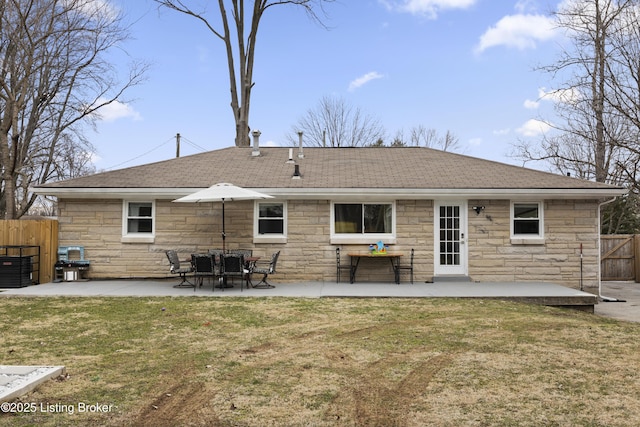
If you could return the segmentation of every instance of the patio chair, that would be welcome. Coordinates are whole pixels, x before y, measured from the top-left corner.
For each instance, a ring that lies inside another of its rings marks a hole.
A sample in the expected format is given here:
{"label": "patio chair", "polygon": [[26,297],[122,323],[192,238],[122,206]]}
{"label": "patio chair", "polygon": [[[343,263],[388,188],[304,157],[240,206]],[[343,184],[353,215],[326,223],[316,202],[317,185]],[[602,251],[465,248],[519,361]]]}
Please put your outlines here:
{"label": "patio chair", "polygon": [[[194,274],[196,282],[201,288],[203,284],[204,278],[208,278],[208,279],[211,284],[215,274],[215,256],[206,254],[192,254],[192,265],[194,268]],[[215,287],[212,285],[213,289]],[[194,290],[195,292],[195,285]]]}
{"label": "patio chair", "polygon": [[410,252],[410,261],[409,265],[399,265],[396,267],[398,270],[398,276],[403,271],[408,271],[410,274],[410,283],[413,284],[414,258],[414,249],[412,248]]}
{"label": "patio chair", "polygon": [[280,252],[278,251],[273,253],[270,260],[268,265],[260,265],[260,261],[256,262],[254,266],[251,271],[251,274],[257,273],[258,274],[263,274],[262,280],[252,287],[257,288],[275,288],[275,286],[271,284],[267,281],[267,277],[272,274],[276,274],[276,267]]}
{"label": "patio chair", "polygon": [[246,275],[250,273],[245,267],[244,256],[241,254],[223,254],[221,257],[221,282],[222,288],[224,288],[229,278],[233,279],[237,277],[241,278],[241,292],[243,287],[243,283],[246,278]]}
{"label": "patio chair", "polygon": [[249,249],[232,249],[227,252],[230,254],[243,255],[244,258],[251,257],[253,254],[253,250]]}
{"label": "patio chair", "polygon": [[337,279],[336,283],[340,283],[341,279],[341,271],[344,270],[349,271],[349,278],[350,282],[352,281],[353,269],[352,265],[350,263],[347,265],[342,265],[341,262],[340,248],[336,248],[336,262],[337,276],[336,274]]}
{"label": "patio chair", "polygon": [[187,275],[193,272],[193,268],[191,266],[187,267],[182,267],[178,256],[176,250],[167,250],[165,252],[170,264],[170,270],[171,274],[178,274],[182,280],[179,284],[175,285],[174,284],[174,288],[187,287],[194,287],[195,289],[195,284],[190,282],[187,278]]}

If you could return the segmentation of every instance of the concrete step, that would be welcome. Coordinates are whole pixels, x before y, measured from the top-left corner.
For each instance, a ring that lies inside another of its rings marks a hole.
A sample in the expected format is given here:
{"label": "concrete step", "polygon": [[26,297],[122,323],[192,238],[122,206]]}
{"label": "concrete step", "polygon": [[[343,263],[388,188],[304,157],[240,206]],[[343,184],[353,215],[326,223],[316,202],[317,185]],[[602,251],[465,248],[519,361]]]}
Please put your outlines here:
{"label": "concrete step", "polygon": [[440,276],[435,276],[433,277],[433,281],[434,283],[439,282],[437,283],[448,282],[471,282],[471,280],[469,276],[459,275],[444,275]]}

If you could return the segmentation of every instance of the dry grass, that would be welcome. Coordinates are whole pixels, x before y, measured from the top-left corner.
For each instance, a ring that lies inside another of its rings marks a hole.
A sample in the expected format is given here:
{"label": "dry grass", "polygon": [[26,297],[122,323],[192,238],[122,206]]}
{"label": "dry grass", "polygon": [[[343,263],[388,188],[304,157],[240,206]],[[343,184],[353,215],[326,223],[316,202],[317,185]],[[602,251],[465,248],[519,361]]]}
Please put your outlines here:
{"label": "dry grass", "polygon": [[0,306],[0,351],[2,364],[66,365],[69,377],[62,381],[51,381],[21,399],[26,403],[75,405],[79,402],[110,404],[114,408],[106,414],[37,413],[20,415],[0,414],[0,424],[52,426],[66,425],[159,426],[461,426],[547,426],[640,426],[640,325],[610,320],[579,312],[495,301],[428,299],[344,299],[66,298],[2,298]]}

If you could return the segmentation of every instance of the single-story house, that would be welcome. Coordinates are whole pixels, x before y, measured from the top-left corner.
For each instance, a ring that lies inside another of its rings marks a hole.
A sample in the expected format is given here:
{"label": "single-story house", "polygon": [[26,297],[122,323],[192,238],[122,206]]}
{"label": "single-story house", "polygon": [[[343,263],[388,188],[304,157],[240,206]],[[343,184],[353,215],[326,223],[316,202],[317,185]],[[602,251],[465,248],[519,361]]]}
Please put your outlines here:
{"label": "single-story house", "polygon": [[[383,241],[391,251],[402,253],[401,264],[408,264],[410,249],[415,250],[414,271],[415,282],[422,283],[448,276],[464,276],[479,282],[546,281],[597,293],[600,266],[599,229],[601,207],[626,192],[623,188],[427,148],[416,147],[344,148],[260,147],[256,139],[253,147],[234,147],[37,186],[34,192],[58,197],[59,245],[82,245],[91,264],[89,278],[160,278],[170,273],[164,250],[176,249],[183,259],[221,246],[221,203],[174,203],[173,200],[223,181],[271,195],[271,199],[226,202],[226,248],[249,248],[262,258],[281,250],[276,281],[336,281],[336,248],[341,248],[344,263],[351,251],[367,251],[372,243]],[[358,281],[394,281],[391,265],[365,259],[358,273]]]}

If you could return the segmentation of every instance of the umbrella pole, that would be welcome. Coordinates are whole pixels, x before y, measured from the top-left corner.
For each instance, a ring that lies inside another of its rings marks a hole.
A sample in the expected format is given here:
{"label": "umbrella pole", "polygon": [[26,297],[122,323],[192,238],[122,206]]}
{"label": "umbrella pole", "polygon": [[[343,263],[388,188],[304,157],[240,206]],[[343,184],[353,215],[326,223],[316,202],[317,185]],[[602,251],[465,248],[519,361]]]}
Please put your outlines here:
{"label": "umbrella pole", "polygon": [[[226,254],[225,239],[226,241],[225,224],[225,203],[224,205],[225,200],[226,199],[222,198],[222,234],[221,232],[222,238],[222,250],[223,252],[221,256],[222,258]],[[222,278],[222,283],[219,285],[223,288],[227,288],[227,278],[224,274]]]}
{"label": "umbrella pole", "polygon": [[226,253],[225,242],[226,238],[225,227],[225,201],[223,197],[222,200],[222,245],[223,253]]}

